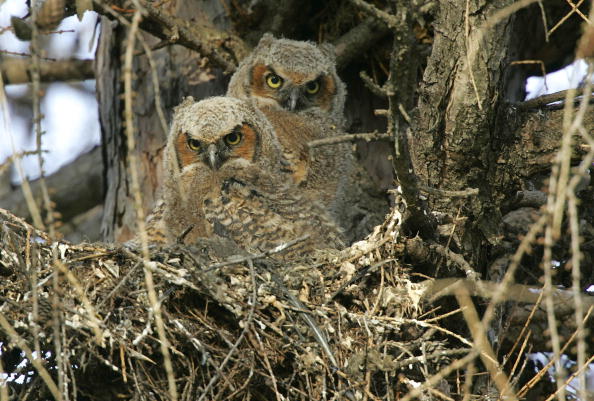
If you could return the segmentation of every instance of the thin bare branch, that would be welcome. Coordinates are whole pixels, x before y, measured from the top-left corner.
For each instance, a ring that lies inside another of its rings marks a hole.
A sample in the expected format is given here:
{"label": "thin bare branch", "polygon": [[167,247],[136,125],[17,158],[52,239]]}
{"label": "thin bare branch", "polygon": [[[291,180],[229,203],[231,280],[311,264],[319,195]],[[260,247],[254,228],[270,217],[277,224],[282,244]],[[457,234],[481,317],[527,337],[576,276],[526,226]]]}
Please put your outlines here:
{"label": "thin bare branch", "polygon": [[363,133],[351,134],[339,135],[321,139],[311,141],[307,143],[309,149],[321,146],[332,145],[345,142],[350,142],[358,140],[364,140],[368,142],[373,141],[386,140],[390,140],[393,138],[389,134],[373,132],[374,133]]}

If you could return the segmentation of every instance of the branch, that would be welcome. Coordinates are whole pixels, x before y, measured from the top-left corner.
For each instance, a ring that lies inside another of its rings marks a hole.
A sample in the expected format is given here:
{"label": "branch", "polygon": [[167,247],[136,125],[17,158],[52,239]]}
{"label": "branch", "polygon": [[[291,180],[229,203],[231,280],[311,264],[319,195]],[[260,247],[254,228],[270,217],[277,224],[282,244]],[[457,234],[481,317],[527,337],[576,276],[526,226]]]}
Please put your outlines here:
{"label": "branch", "polygon": [[391,28],[398,29],[399,22],[395,16],[391,14],[379,9],[373,5],[368,3],[363,0],[350,0],[352,4],[353,4],[368,14],[381,21],[388,25]]}
{"label": "branch", "polygon": [[[445,278],[447,279],[427,280],[420,283],[423,293],[423,297],[429,302],[434,302],[438,299],[447,296],[455,295],[458,288],[463,287],[473,296],[485,298],[493,298],[497,293],[500,297],[501,284],[497,282],[454,278]],[[503,296],[502,300],[522,303],[537,304],[541,295],[543,288],[520,284],[511,284]],[[555,312],[563,315],[572,313],[575,306],[574,299],[576,295],[572,290],[556,289],[554,291]],[[585,306],[590,307],[594,306],[594,297],[583,294],[581,296]]]}
{"label": "branch", "polygon": [[385,140],[391,140],[392,136],[388,134],[374,132],[372,133],[367,133],[349,134],[333,136],[308,142],[307,145],[310,148],[318,147],[327,145],[331,145],[339,143],[355,141],[356,140],[374,141]]}
{"label": "branch", "polygon": [[[103,202],[103,193],[102,160],[100,147],[97,147],[90,152],[81,156],[71,163],[65,166],[50,176],[46,178],[46,183],[51,192],[51,200],[56,203],[55,210],[59,212],[63,221],[67,221],[73,217]],[[0,208],[4,208],[21,217],[30,218],[30,214],[21,189],[17,188],[0,199]],[[36,180],[31,183],[34,198],[39,202],[41,195],[40,180]]]}
{"label": "branch", "polygon": [[[524,111],[507,113],[507,125],[504,129],[515,133],[511,140],[503,140],[503,148],[499,160],[499,167],[508,170],[513,176],[527,178],[539,173],[548,172],[558,153],[563,130],[563,110],[541,110]],[[575,136],[571,158],[576,162],[588,152],[580,145],[584,143],[582,138]],[[587,112],[584,116],[583,125],[587,127],[594,125],[594,115]]]}
{"label": "branch", "polygon": [[[146,13],[143,17],[140,26],[143,30],[155,36],[172,44],[179,44],[199,53],[224,70],[229,73],[235,71],[237,65],[249,52],[249,48],[241,38],[226,31],[220,30],[213,27],[180,18],[167,13],[145,1],[137,0]],[[107,2],[107,7],[102,2],[95,0],[95,10],[109,17],[118,16],[131,22],[132,14],[117,14],[111,9],[115,6],[114,2]]]}
{"label": "branch", "polygon": [[388,130],[395,138],[395,150],[393,160],[393,166],[397,176],[407,208],[407,215],[405,215],[405,226],[411,232],[419,232],[422,238],[430,238],[435,236],[436,223],[425,203],[421,198],[418,186],[419,180],[415,172],[409,149],[406,125],[407,125],[406,111],[411,110],[414,106],[414,95],[417,84],[417,71],[418,59],[414,49],[415,40],[412,27],[413,22],[409,3],[402,2],[395,7],[398,14],[398,24],[393,27],[394,33],[393,45],[390,63],[390,74],[386,87],[389,91],[389,101]]}
{"label": "branch", "polygon": [[[39,62],[41,82],[67,81],[80,81],[88,79],[95,79],[93,64],[93,60],[81,60],[71,59],[73,60],[49,61],[43,61]],[[5,84],[18,84],[31,82],[31,77],[29,73],[31,61],[22,59],[5,59],[0,65],[0,73],[2,74]]]}
{"label": "branch", "polygon": [[369,17],[360,24],[352,29],[334,42],[336,53],[336,62],[339,70],[344,68],[352,61],[356,58],[358,58],[370,48],[370,46],[378,41],[388,34],[390,30],[388,26],[375,18]]}
{"label": "branch", "polygon": [[[560,91],[545,95],[525,101],[517,104],[517,107],[521,110],[527,110],[537,108],[541,108],[546,106],[554,102],[561,102],[565,100],[568,92],[576,89],[572,89],[568,90]],[[582,96],[576,96],[573,102],[577,103],[581,100]],[[563,104],[560,104],[559,107],[563,107]]]}

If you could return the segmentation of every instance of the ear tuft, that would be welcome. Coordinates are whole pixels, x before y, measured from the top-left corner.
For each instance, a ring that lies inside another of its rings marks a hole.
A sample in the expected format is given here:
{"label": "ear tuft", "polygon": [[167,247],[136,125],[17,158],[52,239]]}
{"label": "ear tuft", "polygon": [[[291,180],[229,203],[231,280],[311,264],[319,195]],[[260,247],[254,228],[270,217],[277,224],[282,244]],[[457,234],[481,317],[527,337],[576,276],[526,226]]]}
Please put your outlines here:
{"label": "ear tuft", "polygon": [[272,33],[268,32],[262,36],[257,46],[258,48],[263,47],[270,46],[275,39],[274,35]]}
{"label": "ear tuft", "polygon": [[318,46],[321,52],[326,56],[334,63],[336,59],[336,50],[334,45],[328,42],[326,42],[319,45]]}
{"label": "ear tuft", "polygon": [[174,107],[174,111],[176,111],[184,107],[192,104],[196,102],[192,96],[188,96],[184,98],[181,103]]}

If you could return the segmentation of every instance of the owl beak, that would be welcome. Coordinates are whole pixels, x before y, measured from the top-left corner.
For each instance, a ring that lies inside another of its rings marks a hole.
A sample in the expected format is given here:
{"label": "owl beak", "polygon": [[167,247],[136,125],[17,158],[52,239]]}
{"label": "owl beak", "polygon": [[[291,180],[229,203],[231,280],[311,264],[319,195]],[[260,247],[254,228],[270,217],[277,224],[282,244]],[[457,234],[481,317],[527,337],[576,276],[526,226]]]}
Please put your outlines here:
{"label": "owl beak", "polygon": [[209,166],[214,170],[218,169],[218,153],[217,148],[215,144],[209,144],[207,148],[207,154]]}
{"label": "owl beak", "polygon": [[290,111],[294,111],[297,105],[297,104],[299,97],[299,88],[296,87],[291,90],[289,97],[288,105]]}

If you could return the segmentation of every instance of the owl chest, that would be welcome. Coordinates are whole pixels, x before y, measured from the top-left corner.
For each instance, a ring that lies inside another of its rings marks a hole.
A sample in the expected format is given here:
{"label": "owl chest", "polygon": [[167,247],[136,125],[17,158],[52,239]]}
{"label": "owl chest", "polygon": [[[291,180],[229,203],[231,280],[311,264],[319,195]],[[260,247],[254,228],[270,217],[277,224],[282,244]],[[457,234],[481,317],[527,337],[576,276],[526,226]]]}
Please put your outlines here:
{"label": "owl chest", "polygon": [[231,189],[223,189],[216,194],[211,193],[204,198],[204,214],[209,228],[212,234],[232,239],[242,246],[260,247],[273,230],[275,218],[262,198],[247,188],[235,187]]}

